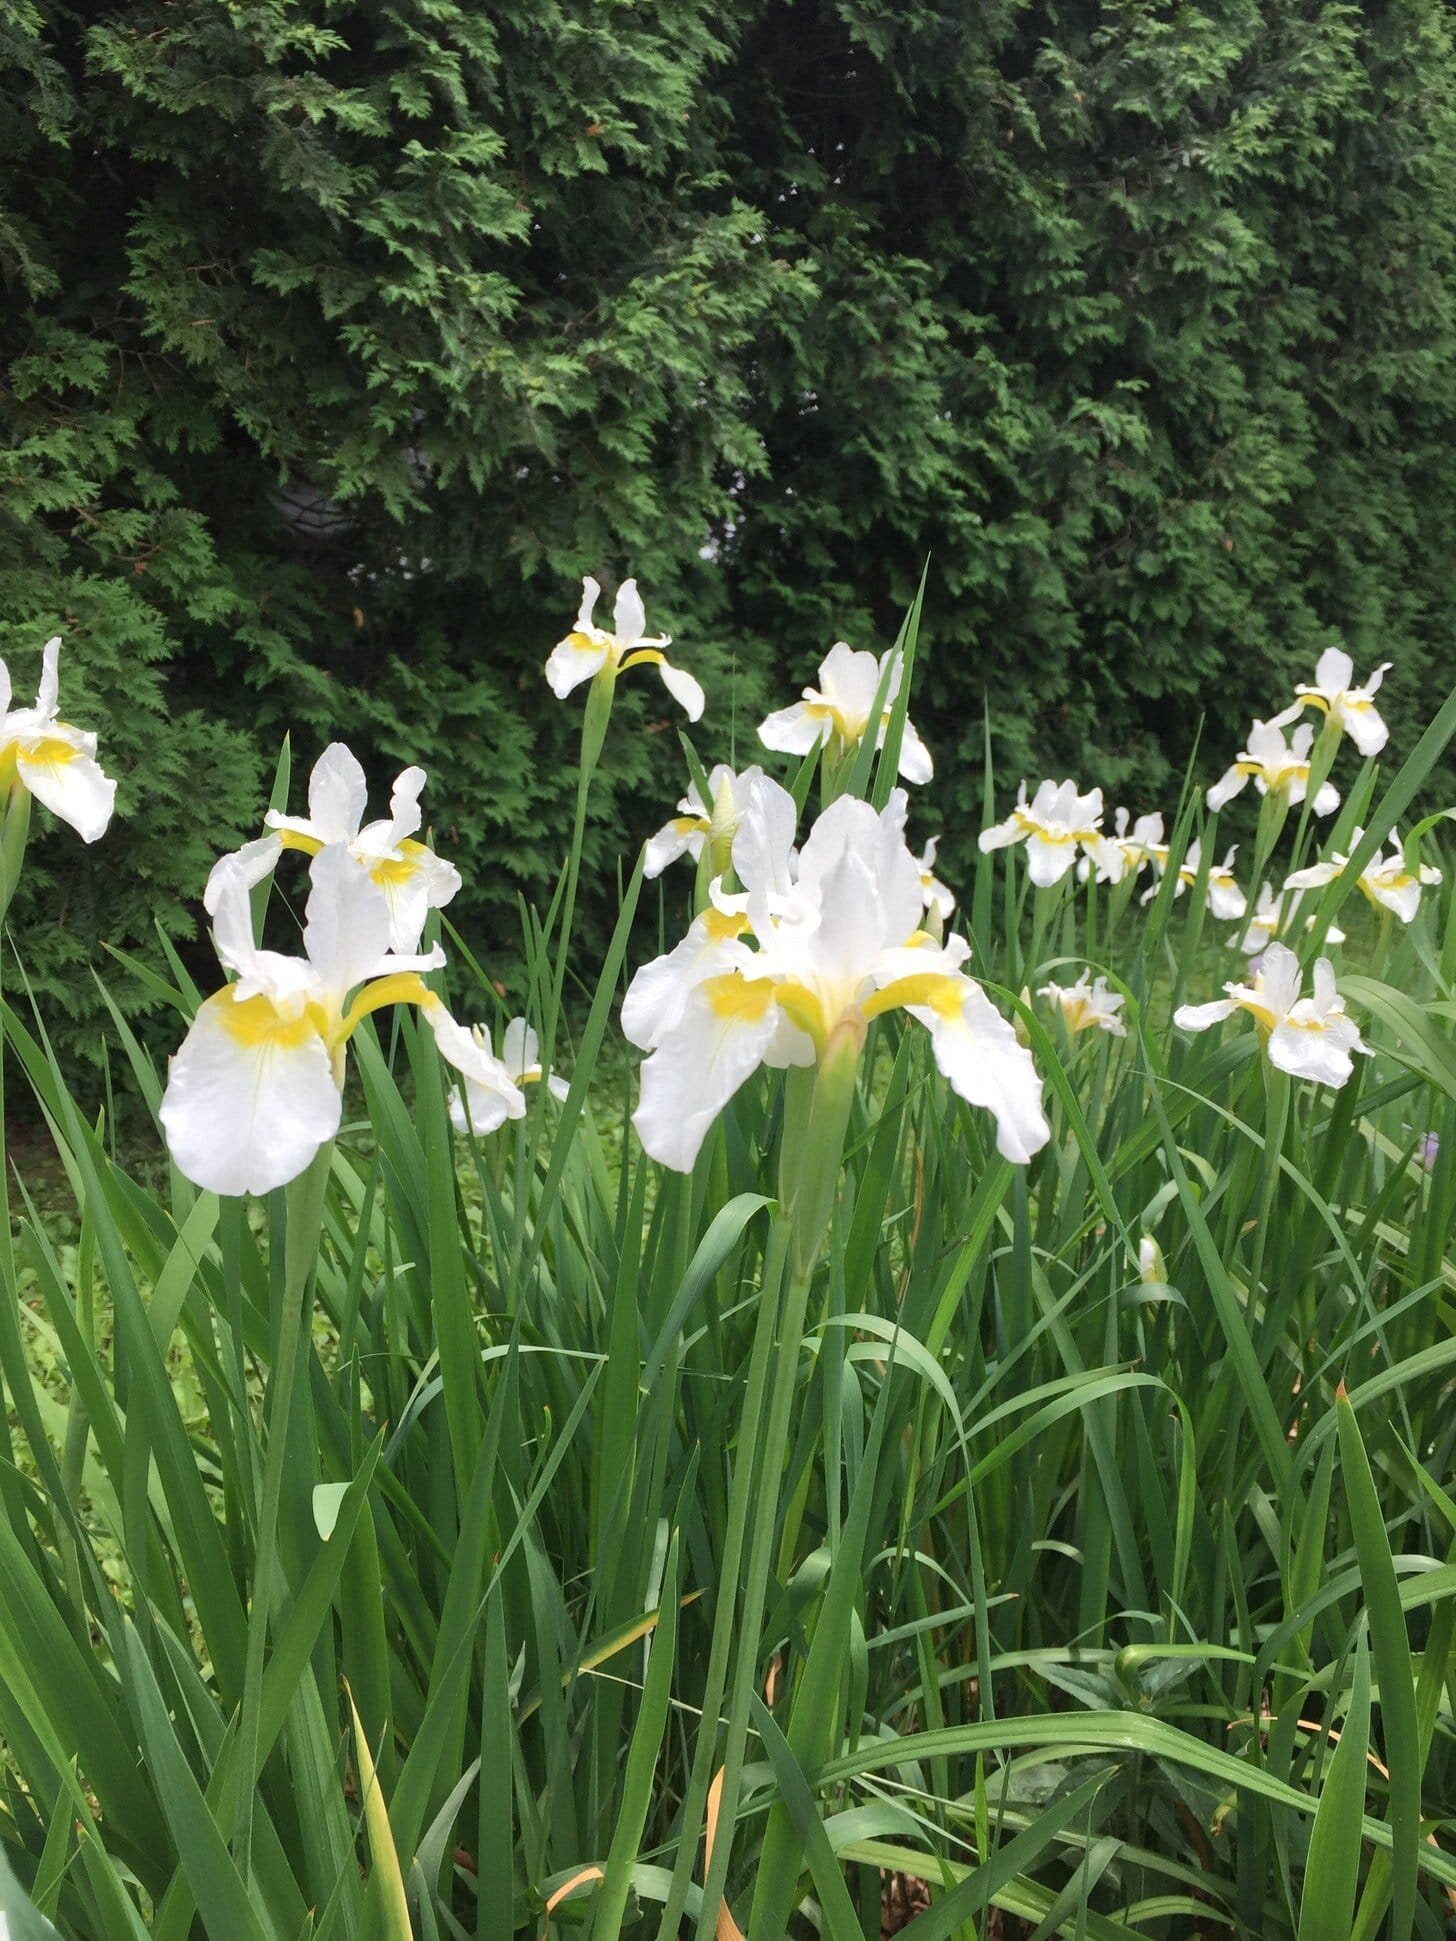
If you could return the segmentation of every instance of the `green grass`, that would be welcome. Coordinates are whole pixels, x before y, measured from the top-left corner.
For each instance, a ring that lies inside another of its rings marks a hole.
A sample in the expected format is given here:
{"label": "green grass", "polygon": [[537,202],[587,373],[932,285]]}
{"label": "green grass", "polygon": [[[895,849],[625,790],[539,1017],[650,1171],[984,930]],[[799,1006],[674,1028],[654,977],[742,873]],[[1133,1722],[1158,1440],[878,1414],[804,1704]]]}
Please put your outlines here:
{"label": "green grass", "polygon": [[[959,887],[977,973],[1018,1010],[1045,1078],[1053,1141],[1025,1170],[998,1159],[989,1121],[946,1091],[918,1028],[879,1023],[850,1095],[826,1244],[796,1271],[794,1089],[762,1073],[734,1101],[687,1178],[654,1170],[621,1125],[625,1075],[614,1029],[638,882],[588,1010],[565,999],[570,943],[550,921],[527,934],[535,1017],[572,1016],[571,1094],[470,1150],[451,1138],[434,1046],[408,1023],[355,1040],[360,1114],[316,1177],[251,1208],[127,1165],[72,1100],[12,961],[2,1024],[62,1168],[38,1207],[15,1194],[0,1330],[7,1407],[0,1471],[0,1844],[39,1916],[0,1878],[13,1935],[119,1936],[510,1938],[550,1926],[594,1937],[712,1935],[720,1896],[751,1939],[877,1936],[886,1873],[929,1883],[913,1937],[1437,1936],[1456,1890],[1450,1672],[1455,1621],[1456,929],[1449,876],[1409,930],[1349,922],[1341,975],[1374,1053],[1338,1093],[1272,1076],[1247,1023],[1188,1038],[1169,1015],[1242,967],[1194,892],[1140,905],[1074,886],[1033,899],[1013,852]],[[1069,1038],[1014,995],[1089,952],[1127,994],[1128,1039]],[[1323,842],[1409,814],[1456,718],[1456,697],[1404,768],[1342,774],[1351,803]],[[170,1039],[127,1045],[118,1046],[154,1104]],[[1139,1278],[1143,1234],[1160,1244],[1166,1280]],[[707,1791],[722,1771],[723,1816],[705,1852]],[[455,991],[459,1014],[476,1016],[490,994]],[[1176,847],[1203,818],[1190,793]]]}

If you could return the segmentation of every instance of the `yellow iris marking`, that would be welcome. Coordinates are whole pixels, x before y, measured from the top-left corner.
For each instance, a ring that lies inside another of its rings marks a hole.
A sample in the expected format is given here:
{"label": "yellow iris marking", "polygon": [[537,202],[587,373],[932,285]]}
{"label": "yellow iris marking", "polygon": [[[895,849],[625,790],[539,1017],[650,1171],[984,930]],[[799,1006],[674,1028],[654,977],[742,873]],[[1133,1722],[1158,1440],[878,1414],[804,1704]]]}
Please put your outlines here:
{"label": "yellow iris marking", "polygon": [[364,1017],[377,1010],[396,1003],[413,1003],[425,1008],[440,1005],[441,999],[425,985],[418,972],[397,972],[372,980],[359,994],[342,1021],[339,1042],[346,1041]]}
{"label": "yellow iris marking", "polygon": [[742,934],[748,927],[747,917],[742,913],[721,911],[715,906],[709,908],[704,914],[704,922],[709,938],[715,941],[730,940]]}
{"label": "yellow iris marking", "polygon": [[404,855],[399,857],[384,857],[370,862],[369,871],[371,879],[382,888],[396,887],[408,883],[418,872],[418,866],[412,857]]}
{"label": "yellow iris marking", "polygon": [[318,838],[292,829],[284,829],[277,832],[281,846],[286,849],[291,849],[310,855],[317,854],[323,846]]}
{"label": "yellow iris marking", "polygon": [[943,972],[919,972],[892,981],[867,1001],[862,1009],[866,1019],[872,1019],[894,1009],[912,1005],[931,1008],[940,1016],[949,1019],[960,1013],[965,991],[962,981]]}
{"label": "yellow iris marking", "polygon": [[17,749],[18,757],[30,765],[60,767],[76,760],[80,751],[64,739],[48,736],[39,738],[24,749]]}
{"label": "yellow iris marking", "polygon": [[732,972],[706,979],[702,987],[715,1014],[737,1023],[751,1023],[760,1020],[774,1001],[775,993],[772,983],[766,979],[749,979]]}
{"label": "yellow iris marking", "polygon": [[291,1017],[283,1016],[268,997],[261,993],[245,999],[236,999],[230,987],[208,1001],[217,1008],[221,1020],[231,1036],[243,1047],[250,1050],[296,1050],[311,1038],[321,1035],[317,1019],[308,1008]]}
{"label": "yellow iris marking", "polygon": [[849,745],[858,743],[863,736],[868,725],[867,719],[852,724],[837,706],[823,701],[805,701],[804,706],[805,714],[810,719],[828,721],[842,742]]}

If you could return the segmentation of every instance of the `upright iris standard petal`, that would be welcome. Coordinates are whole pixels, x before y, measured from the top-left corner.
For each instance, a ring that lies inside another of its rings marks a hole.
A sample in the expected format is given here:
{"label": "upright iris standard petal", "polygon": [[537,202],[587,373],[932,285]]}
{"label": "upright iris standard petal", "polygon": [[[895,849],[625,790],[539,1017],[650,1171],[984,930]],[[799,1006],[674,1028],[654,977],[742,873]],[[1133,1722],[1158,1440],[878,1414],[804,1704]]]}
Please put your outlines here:
{"label": "upright iris standard petal", "polygon": [[1369,758],[1381,752],[1388,738],[1388,729],[1372,701],[1392,663],[1381,663],[1363,684],[1355,684],[1353,658],[1342,649],[1330,648],[1320,656],[1314,683],[1297,685],[1298,706],[1310,705],[1322,711],[1333,728],[1348,734],[1359,753]]}
{"label": "upright iris standard petal", "polygon": [[[803,756],[822,746],[833,761],[841,760],[858,747],[872,727],[878,693],[888,671],[884,701],[873,723],[876,749],[883,745],[903,673],[903,659],[892,650],[878,657],[866,650],[857,651],[841,640],[833,645],[819,668],[819,686],[805,688],[800,701],[771,714],[759,725],[759,739],[773,751]],[[899,777],[918,785],[932,780],[934,762],[908,716],[904,722],[898,768]]]}
{"label": "upright iris standard petal", "polygon": [[116,783],[105,775],[96,760],[97,737],[58,718],[60,636],[55,636],[44,645],[40,685],[34,706],[11,710],[12,687],[8,670],[0,660],[0,782],[24,789],[89,844],[98,840],[108,827],[114,808]]}

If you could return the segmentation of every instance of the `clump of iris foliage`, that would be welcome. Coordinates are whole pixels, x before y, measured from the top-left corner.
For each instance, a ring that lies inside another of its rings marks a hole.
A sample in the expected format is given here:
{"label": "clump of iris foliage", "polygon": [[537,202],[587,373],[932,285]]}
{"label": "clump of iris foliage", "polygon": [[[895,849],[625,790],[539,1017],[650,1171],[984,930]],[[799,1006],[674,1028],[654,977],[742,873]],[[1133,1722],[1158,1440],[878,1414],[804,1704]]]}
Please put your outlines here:
{"label": "clump of iris foliage", "polygon": [[[885,656],[832,649],[814,686],[763,724],[767,773],[703,772],[684,737],[683,801],[629,873],[603,961],[573,943],[585,821],[619,678],[656,670],[693,720],[704,700],[626,583],[608,632],[589,597],[547,666],[560,706],[584,705],[574,837],[549,908],[525,914],[525,975],[507,999],[448,931],[457,873],[423,841],[418,770],[373,823],[348,750],[325,752],[300,815],[282,764],[267,830],[199,883],[228,979],[209,997],[170,951],[128,967],[164,1006],[142,1040],[115,1004],[110,1029],[170,1144],[166,1187],[148,1187],[72,1100],[14,937],[0,1022],[75,1192],[80,1237],[63,1261],[20,1182],[0,1239],[0,1355],[8,1401],[0,1477],[0,1899],[14,1937],[416,1938],[877,1936],[892,1905],[910,1936],[1436,1936],[1456,1901],[1450,1690],[1456,1623],[1451,1378],[1456,1359],[1456,929],[1439,812],[1421,792],[1456,725],[1454,694],[1413,747],[1387,746],[1374,693],[1338,654],[1264,723],[1209,722],[1219,806],[1252,781],[1261,798],[1254,842],[1230,857],[1201,777],[1128,817],[1070,783],[1011,794],[990,764],[954,838],[979,861],[947,888],[905,793],[934,763],[909,721],[919,603]],[[5,716],[7,899],[20,871],[31,795],[99,842],[112,804],[92,739],[57,717],[53,650],[40,705]],[[630,945],[649,869],[659,885],[663,956],[645,966]],[[648,1051],[622,1131],[620,1034]],[[37,1341],[62,1368],[59,1397],[29,1373]],[[191,1370],[185,1414],[169,1377],[180,1344]]]}

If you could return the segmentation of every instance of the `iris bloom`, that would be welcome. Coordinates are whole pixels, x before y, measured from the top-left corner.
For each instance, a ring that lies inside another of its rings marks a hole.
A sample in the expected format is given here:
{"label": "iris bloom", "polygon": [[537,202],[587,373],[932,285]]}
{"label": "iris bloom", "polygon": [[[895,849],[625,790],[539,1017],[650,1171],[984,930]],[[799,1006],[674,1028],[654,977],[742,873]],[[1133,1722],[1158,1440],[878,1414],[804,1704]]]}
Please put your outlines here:
{"label": "iris bloom", "polygon": [[[1312,723],[1296,728],[1287,744],[1282,730],[1299,710],[1297,706],[1268,721],[1255,721],[1248,737],[1248,744],[1222,778],[1206,791],[1209,809],[1219,811],[1253,779],[1259,794],[1282,797],[1290,805],[1304,801],[1310,777],[1309,755],[1314,736]],[[1326,816],[1339,807],[1339,793],[1327,781],[1318,787],[1312,805],[1315,815]]]}
{"label": "iris bloom", "polygon": [[1311,706],[1324,713],[1330,728],[1347,733],[1361,755],[1368,757],[1378,754],[1388,740],[1388,729],[1372,701],[1392,663],[1380,664],[1362,687],[1353,685],[1353,661],[1349,654],[1335,647],[1324,651],[1317,664],[1314,684],[1297,685],[1298,706]]}
{"label": "iris bloom", "polygon": [[1173,1022],[1182,1029],[1200,1032],[1244,1009],[1256,1019],[1270,1062],[1285,1072],[1337,1088],[1343,1086],[1353,1073],[1352,1054],[1369,1052],[1354,1022],[1346,1015],[1329,959],[1322,957],[1315,961],[1312,996],[1301,996],[1301,970],[1294,952],[1278,942],[1269,944],[1252,984],[1225,983],[1226,998],[1209,1003],[1179,1007]]}
{"label": "iris bloom", "polygon": [[443,962],[442,952],[415,957],[390,953],[391,916],[386,896],[341,845],[329,845],[312,860],[302,958],[258,948],[253,939],[247,869],[239,858],[227,858],[216,877],[214,940],[220,961],[237,976],[203,1003],[173,1061],[160,1115],[172,1158],[188,1180],[218,1194],[264,1193],[298,1176],[339,1127],[347,1041],[362,1019],[383,1006],[406,1002],[419,1007],[447,1061],[486,1089],[500,1086],[500,1075],[465,1028],[456,1023],[420,975]]}
{"label": "iris bloom", "polygon": [[1062,986],[1053,981],[1038,990],[1038,995],[1058,1006],[1065,1027],[1072,1034],[1096,1027],[1112,1035],[1126,1037],[1126,1028],[1119,1016],[1125,1001],[1123,995],[1109,990],[1105,977],[1099,976],[1090,983],[1085,969],[1072,986]]}
{"label": "iris bloom", "polygon": [[[499,1060],[493,1054],[489,1026],[480,1023],[471,1028],[471,1034],[483,1057],[493,1068],[495,1082],[488,1086],[468,1076],[463,1086],[453,1087],[448,1100],[451,1120],[458,1133],[481,1135],[495,1130],[508,1119],[521,1119],[527,1110],[523,1087],[543,1081],[544,1071],[540,1062],[537,1035],[522,1016],[510,1020],[503,1032]],[[545,1080],[552,1097],[563,1101],[570,1088],[564,1079],[554,1074]]]}
{"label": "iris bloom", "polygon": [[414,837],[423,820],[418,800],[427,777],[422,767],[409,767],[398,776],[392,792],[389,817],[364,824],[368,786],[362,766],[345,743],[331,743],[316,762],[308,782],[309,816],[295,817],[271,811],[264,817],[268,833],[215,865],[202,898],[209,915],[216,912],[222,881],[239,862],[251,887],[271,874],[286,848],[315,856],[327,846],[342,846],[383,893],[391,916],[390,949],[407,954],[417,951],[429,910],[447,905],[462,885],[456,868]]}
{"label": "iris bloom", "polygon": [[[1277,937],[1286,913],[1284,892],[1275,893],[1267,883],[1261,887],[1255,912],[1242,929],[1229,939],[1230,944],[1239,948],[1247,955],[1255,956]],[[1332,926],[1326,932],[1327,941],[1332,945],[1346,942],[1346,933]],[[1314,916],[1306,920],[1306,929],[1313,928]]]}
{"label": "iris bloom", "polygon": [[[759,727],[759,738],[770,750],[801,756],[823,746],[829,764],[838,765],[858,747],[869,730],[876,699],[887,665],[891,671],[876,731],[875,748],[883,747],[894,701],[900,686],[904,665],[893,649],[878,658],[867,650],[854,651],[842,640],[833,645],[819,668],[819,687],[805,687],[801,700],[768,716]],[[929,783],[934,772],[931,756],[907,717],[904,723],[898,770],[901,779],[917,784]]]}
{"label": "iris bloom", "polygon": [[1161,1285],[1166,1283],[1166,1268],[1161,1248],[1153,1236],[1145,1233],[1139,1242],[1139,1277],[1144,1285]]}
{"label": "iris bloom", "polygon": [[695,781],[690,786],[678,805],[678,813],[646,843],[644,874],[649,880],[658,876],[673,862],[686,854],[697,862],[707,845],[720,857],[724,868],[749,793],[763,778],[763,771],[756,764],[736,774],[728,764],[717,764],[707,776],[711,803],[705,804]]}
{"label": "iris bloom", "polygon": [[939,836],[929,839],[918,861],[923,908],[932,920],[943,926],[948,921],[956,906],[955,895],[934,875]]}
{"label": "iris bloom", "polygon": [[[1210,865],[1207,881],[1207,898],[1209,907],[1216,919],[1232,921],[1244,916],[1247,909],[1246,897],[1235,881],[1232,864],[1238,846],[1230,846],[1223,863]],[[1196,882],[1201,864],[1201,844],[1196,839],[1188,845],[1179,869],[1175,897],[1179,897]],[[1144,894],[1141,900],[1144,905],[1153,900],[1168,864],[1169,852],[1168,845],[1150,845],[1150,854],[1159,879]]]}
{"label": "iris bloom", "polygon": [[741,898],[716,897],[675,950],[640,969],[628,992],[621,1019],[628,1039],[648,1051],[634,1123],[646,1152],[674,1170],[689,1170],[714,1119],[758,1067],[814,1066],[831,1047],[860,1046],[870,1020],[898,1007],[929,1029],[935,1059],[957,1094],[995,1114],[998,1150],[1016,1163],[1026,1162],[1050,1137],[1033,1060],[979,985],[963,973],[969,947],[959,937],[939,946],[919,928],[923,907],[920,866],[904,841],[906,797],[897,789],[883,813],[852,797],[841,797],[821,814],[796,859],[792,797],[768,782],[750,798],[733,845],[733,867],[745,891]]}
{"label": "iris bloom", "polygon": [[1114,834],[1098,833],[1087,842],[1086,849],[1098,881],[1116,884],[1126,879],[1134,879],[1153,859],[1154,850],[1164,842],[1164,826],[1162,814],[1155,812],[1139,816],[1129,829],[1129,810],[1119,806],[1115,813]]}
{"label": "iris bloom", "polygon": [[[1440,869],[1432,865],[1421,865],[1417,873],[1407,867],[1398,833],[1393,833],[1391,852],[1378,851],[1357,879],[1358,886],[1372,904],[1394,913],[1404,923],[1410,923],[1417,913],[1422,887],[1436,885],[1443,879]],[[1303,890],[1323,887],[1348,870],[1350,857],[1335,851],[1329,858],[1289,876],[1285,888]],[[1364,832],[1358,828],[1353,832],[1352,847],[1358,847]]]}
{"label": "iris bloom", "polygon": [[982,853],[1026,842],[1028,871],[1033,884],[1047,888],[1061,879],[1074,866],[1078,844],[1090,845],[1099,837],[1103,806],[1102,790],[1095,788],[1084,797],[1069,779],[1059,785],[1045,779],[1028,804],[1025,782],[1020,783],[1016,807],[1005,821],[982,831],[977,842]]}
{"label": "iris bloom", "polygon": [[58,718],[58,660],[62,639],[56,635],[43,648],[42,675],[35,704],[12,710],[11,678],[5,662],[0,659],[0,788],[8,795],[19,787],[34,797],[90,844],[105,832],[113,811],[116,785],[96,763],[97,738],[93,733],[85,732]]}
{"label": "iris bloom", "polygon": [[616,597],[612,632],[595,624],[593,614],[602,589],[594,577],[583,578],[583,593],[575,627],[553,650],[546,663],[547,680],[557,698],[564,698],[580,685],[601,675],[614,682],[617,675],[641,666],[656,666],[667,689],[693,722],[701,717],[705,704],[704,690],[693,676],[670,665],[662,651],[671,644],[671,636],[647,636],[645,610],[634,579],[624,580]]}

